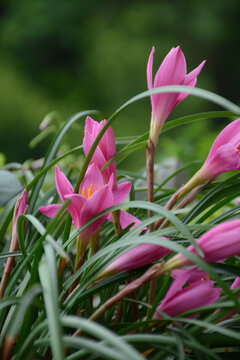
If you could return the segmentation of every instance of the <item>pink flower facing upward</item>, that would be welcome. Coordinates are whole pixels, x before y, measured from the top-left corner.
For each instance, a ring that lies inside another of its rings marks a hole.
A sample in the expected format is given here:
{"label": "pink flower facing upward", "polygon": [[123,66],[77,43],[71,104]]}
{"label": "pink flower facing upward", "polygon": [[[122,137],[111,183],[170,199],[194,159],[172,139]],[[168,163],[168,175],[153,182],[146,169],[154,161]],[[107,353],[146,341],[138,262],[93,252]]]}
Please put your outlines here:
{"label": "pink flower facing upward", "polygon": [[[186,72],[186,61],[183,53],[181,50],[180,46],[172,48],[163,61],[157,72],[153,84],[152,77],[152,73],[153,57],[155,49],[153,46],[147,65],[147,79],[148,89],[151,90],[158,87],[170,85],[183,85],[193,87],[196,85],[197,78],[205,62],[204,61],[196,68],[188,74]],[[150,138],[155,146],[156,145],[162,126],[166,119],[172,111],[182,100],[189,95],[186,93],[160,93],[151,95],[152,113],[150,131]]]}
{"label": "pink flower facing upward", "polygon": [[[112,127],[110,125],[107,130],[104,134],[99,143],[93,155],[90,163],[92,164],[95,163],[98,167],[100,171],[109,159],[110,160],[116,153],[115,139]],[[106,184],[108,183],[111,177],[113,177],[113,184],[112,188],[113,198],[113,206],[122,203],[127,197],[131,189],[131,182],[125,182],[117,185],[116,165],[116,161],[113,161],[108,167],[101,172],[103,179],[103,183]],[[99,133],[106,123],[106,120],[104,120],[99,123],[88,116],[86,119],[85,128],[85,133],[83,141],[83,147],[85,155],[87,156],[94,141]],[[133,227],[138,226],[141,222],[137,218],[130,214],[124,211],[120,211],[120,224],[123,229],[131,223],[135,223]],[[108,216],[109,221],[113,221],[111,212]]]}
{"label": "pink flower facing upward", "polygon": [[[209,280],[203,280],[208,276],[205,272],[198,270],[195,266],[186,270],[181,269],[173,271],[171,276],[175,279],[174,280],[168,291],[166,295],[159,306],[158,306],[153,318],[161,318],[162,316],[160,312],[163,312],[172,317],[177,316],[182,313],[196,308],[206,306],[212,304],[219,298],[221,290],[220,288],[215,288],[213,281]],[[187,285],[184,287],[185,283]]]}
{"label": "pink flower facing upward", "polygon": [[[112,189],[113,177],[111,177],[108,184],[103,184],[102,176],[96,164],[90,165],[80,186],[79,194],[75,194],[72,186],[64,174],[63,174],[56,165],[55,181],[58,194],[63,203],[68,199],[72,199],[67,208],[72,218],[74,226],[78,229],[100,212],[113,205]],[[105,215],[95,221],[79,234],[84,241],[90,240],[91,236],[98,230],[107,217],[107,215]],[[39,211],[50,218],[54,217],[61,206],[61,204],[54,204],[46,206],[39,207]]]}
{"label": "pink flower facing upward", "polygon": [[135,269],[149,264],[156,261],[165,256],[171,252],[171,250],[165,248],[158,245],[144,243],[146,244],[141,244],[131,249],[124,254],[119,257],[102,272],[97,278],[102,278],[108,276],[116,274],[123,271]]}
{"label": "pink flower facing upward", "polygon": [[[233,220],[218,225],[213,228],[200,237],[197,241],[198,246],[200,247],[204,254],[203,260],[208,263],[219,261],[228,258],[235,256],[240,254],[240,220]],[[193,264],[190,260],[182,254],[177,254],[167,262],[163,266],[162,271],[167,271],[171,269],[177,268]],[[198,255],[196,250],[191,244],[187,249],[188,251]]]}

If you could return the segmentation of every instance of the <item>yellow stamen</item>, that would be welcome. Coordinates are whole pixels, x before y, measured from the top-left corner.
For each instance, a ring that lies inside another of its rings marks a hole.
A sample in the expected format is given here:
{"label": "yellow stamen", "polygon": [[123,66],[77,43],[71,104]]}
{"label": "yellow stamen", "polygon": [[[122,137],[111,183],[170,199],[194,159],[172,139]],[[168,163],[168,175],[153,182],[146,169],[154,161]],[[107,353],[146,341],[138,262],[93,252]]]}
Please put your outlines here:
{"label": "yellow stamen", "polygon": [[97,190],[98,190],[102,187],[98,186]]}
{"label": "yellow stamen", "polygon": [[82,189],[82,196],[86,197],[85,190],[84,186]]}
{"label": "yellow stamen", "polygon": [[88,194],[87,199],[92,195],[93,187],[93,186],[91,183],[90,186],[88,190]]}

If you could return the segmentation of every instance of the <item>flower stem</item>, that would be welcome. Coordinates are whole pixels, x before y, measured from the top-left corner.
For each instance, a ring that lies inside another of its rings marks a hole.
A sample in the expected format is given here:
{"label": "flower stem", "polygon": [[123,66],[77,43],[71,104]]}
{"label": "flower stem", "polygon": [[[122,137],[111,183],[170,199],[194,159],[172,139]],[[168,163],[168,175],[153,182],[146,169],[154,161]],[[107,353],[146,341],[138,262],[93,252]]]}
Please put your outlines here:
{"label": "flower stem", "polygon": [[[87,244],[86,240],[82,239],[79,234],[77,237],[76,246],[76,252],[75,265],[73,273],[74,274],[77,272],[84,263],[84,257]],[[79,279],[78,277],[73,284],[71,286],[69,290],[69,296],[71,293],[75,288],[78,285]]]}
{"label": "flower stem", "polygon": [[114,227],[116,235],[118,235],[122,230],[120,222],[120,210],[117,210],[112,212],[113,222]]}
{"label": "flower stem", "polygon": [[[120,291],[115,295],[109,299],[96,311],[95,311],[89,319],[90,321],[94,321],[96,320],[101,316],[117,302],[121,301],[123,298],[132,293],[137,289],[144,285],[147,282],[158,276],[162,273],[161,271],[162,265],[163,267],[164,262],[160,262],[162,263],[155,264],[148,269],[141,277],[135,280],[127,285]],[[82,332],[82,330],[78,329],[74,334],[74,336],[79,336]]]}
{"label": "flower stem", "polygon": [[[154,202],[154,193],[153,189],[154,185],[154,161],[155,147],[151,139],[149,138],[147,146],[146,155],[146,167],[147,183],[148,201],[150,202]],[[154,229],[154,224],[151,224],[149,229],[151,233]],[[149,218],[152,217],[152,212],[150,209],[148,212],[148,216]]]}
{"label": "flower stem", "polygon": [[94,234],[91,238],[89,242],[89,244],[91,251],[91,256],[92,256],[97,252],[99,243],[100,236],[99,231],[95,232]]}

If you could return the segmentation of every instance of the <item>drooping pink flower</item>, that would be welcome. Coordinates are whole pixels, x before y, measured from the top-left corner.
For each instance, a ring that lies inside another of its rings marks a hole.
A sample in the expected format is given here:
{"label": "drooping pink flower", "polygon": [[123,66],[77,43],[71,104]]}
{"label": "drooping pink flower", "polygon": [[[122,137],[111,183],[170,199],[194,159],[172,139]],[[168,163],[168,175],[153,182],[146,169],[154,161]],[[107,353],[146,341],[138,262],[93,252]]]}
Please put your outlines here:
{"label": "drooping pink flower", "polygon": [[165,256],[171,252],[171,250],[165,248],[158,245],[144,243],[146,244],[141,244],[131,249],[122,255],[118,258],[103,271],[99,276],[100,279],[107,276],[116,274],[123,271],[135,269],[149,264],[156,261]]}
{"label": "drooping pink flower", "polygon": [[[72,186],[64,174],[63,174],[56,165],[56,172],[55,179],[57,191],[62,202],[64,202],[68,199],[72,199],[67,208],[72,218],[74,226],[78,229],[100,212],[113,205],[112,188],[113,180],[112,176],[108,183],[104,185],[100,171],[96,164],[90,165],[80,186],[78,194],[75,194]],[[87,241],[100,227],[107,217],[106,214],[94,222],[81,232],[81,238]],[[39,207],[40,212],[49,217],[54,217],[61,206],[60,204],[53,204],[46,206]]]}
{"label": "drooping pink flower", "polygon": [[[95,163],[98,167],[101,170],[108,160],[109,160],[116,154],[116,150],[115,139],[112,127],[109,126],[100,141],[93,155],[90,163],[92,164]],[[123,202],[127,197],[131,189],[131,182],[117,183],[116,166],[116,161],[114,160],[108,167],[101,172],[103,179],[103,183],[106,184],[108,183],[111,177],[113,177],[113,184],[112,188],[113,198],[113,205],[117,205]],[[87,156],[94,141],[99,133],[106,123],[106,120],[104,120],[99,123],[88,116],[86,119],[84,136],[83,143],[83,147],[85,155]],[[120,224],[123,229],[130,224],[134,223],[133,227],[135,227],[141,223],[137,218],[130,214],[124,211],[120,211]],[[112,215],[111,212],[108,216],[108,220],[112,221]]]}
{"label": "drooping pink flower", "polygon": [[[197,243],[203,252],[204,256],[203,260],[208,263],[219,261],[228,258],[235,256],[240,254],[240,220],[233,220],[218,225],[208,231],[197,240]],[[182,254],[177,254],[166,263],[163,267],[167,269],[167,270],[185,266],[186,265],[191,265],[192,263],[189,259]],[[196,255],[198,255],[196,250],[192,244],[186,249]]]}
{"label": "drooping pink flower", "polygon": [[[161,303],[157,308],[157,310],[154,315],[154,318],[161,318],[162,316],[160,312],[163,312],[170,316],[177,316],[182,313],[196,308],[205,306],[209,305],[213,303],[219,298],[221,290],[220,288],[215,288],[213,281],[209,280],[203,280],[207,274],[202,271],[197,270],[195,266],[191,268],[186,270],[175,270],[172,275],[174,280],[167,293]],[[185,283],[187,285],[184,287]]]}
{"label": "drooping pink flower", "polygon": [[[157,72],[153,84],[152,77],[152,73],[153,57],[155,48],[153,47],[148,60],[147,69],[147,79],[148,89],[151,90],[158,87],[170,85],[184,85],[194,87],[196,83],[198,74],[199,74],[205,62],[204,61],[196,68],[188,74],[186,72],[186,61],[183,53],[181,50],[180,46],[172,48],[163,61]],[[151,95],[152,113],[150,131],[150,138],[155,145],[156,145],[162,126],[166,119],[174,108],[176,107],[176,105],[189,95],[186,93],[163,93]]]}

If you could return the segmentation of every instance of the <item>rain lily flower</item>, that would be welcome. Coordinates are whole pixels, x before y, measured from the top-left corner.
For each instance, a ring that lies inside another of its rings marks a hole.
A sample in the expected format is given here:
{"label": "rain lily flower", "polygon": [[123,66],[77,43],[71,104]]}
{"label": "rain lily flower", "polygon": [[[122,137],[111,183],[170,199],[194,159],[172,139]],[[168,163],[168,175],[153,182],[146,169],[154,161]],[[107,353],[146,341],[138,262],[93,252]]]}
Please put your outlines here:
{"label": "rain lily flower", "polygon": [[[151,90],[158,87],[170,85],[183,85],[193,87],[195,86],[198,76],[205,62],[204,61],[196,68],[188,74],[186,72],[186,61],[183,53],[181,50],[180,46],[172,48],[163,61],[155,75],[154,84],[152,80],[152,73],[153,57],[155,49],[153,46],[147,65],[147,79],[148,89]],[[156,145],[162,126],[165,121],[174,108],[185,98],[189,95],[186,93],[160,93],[151,95],[152,113],[151,118],[150,134],[149,136],[155,146]]]}
{"label": "rain lily flower", "polygon": [[[95,163],[98,167],[101,170],[108,160],[110,160],[116,154],[116,150],[115,139],[112,127],[109,126],[100,141],[92,157],[90,164]],[[116,164],[115,160],[101,172],[103,179],[103,183],[106,184],[108,183],[111,177],[113,177],[113,184],[112,188],[113,198],[113,206],[122,203],[128,196],[132,186],[131,182],[125,182],[117,185]],[[106,120],[104,120],[99,123],[88,116],[86,119],[85,128],[85,132],[83,142],[83,147],[85,155],[87,155],[94,141],[99,133],[106,123]],[[130,214],[124,211],[120,211],[120,218],[119,218],[122,229],[134,222],[133,228],[141,223],[137,218]],[[109,220],[113,222],[112,213],[107,216]]]}
{"label": "rain lily flower", "polygon": [[182,189],[181,194],[190,190],[198,185],[212,180],[216,177],[225,172],[235,170],[240,170],[240,118],[231,123],[222,130],[215,140],[212,146],[207,158],[205,162],[201,168],[193,177]]}
{"label": "rain lily flower", "polygon": [[[235,289],[240,287],[240,277],[236,277],[236,278],[232,284],[230,288],[231,289]],[[234,310],[232,311],[221,319],[221,321],[231,318],[232,316],[239,312],[238,310]],[[237,296],[239,299],[240,295],[240,294],[238,294]]]}
{"label": "rain lily flower", "polygon": [[[63,174],[56,165],[55,181],[58,194],[62,202],[71,199],[71,202],[67,208],[72,218],[74,226],[78,229],[100,212],[113,205],[112,189],[113,177],[110,177],[109,183],[104,185],[103,182],[101,173],[96,164],[90,165],[80,186],[78,194],[75,194],[72,186],[64,174]],[[88,241],[91,237],[100,227],[107,217],[106,214],[94,222],[81,232],[81,239]],[[51,205],[39,207],[39,211],[50,218],[54,217],[61,206],[61,204],[51,204]]]}
{"label": "rain lily flower", "polygon": [[10,252],[15,251],[16,251],[18,247],[17,234],[17,222],[20,215],[26,214],[28,207],[28,202],[27,191],[28,190],[24,189],[21,195],[17,201],[15,206],[13,218],[13,225],[12,236],[12,240],[10,248]]}
{"label": "rain lily flower", "polygon": [[[109,126],[100,141],[93,155],[90,163],[96,163],[100,170],[106,163],[106,162],[116,155],[116,150],[115,139],[112,127]],[[86,119],[83,143],[83,149],[86,157],[94,141],[99,133],[106,123],[106,120],[104,120],[99,123],[88,116]],[[116,188],[117,184],[116,167],[116,161],[114,160],[106,169],[102,171],[102,174],[104,183],[108,183],[109,180],[112,174],[114,179],[113,187]]]}
{"label": "rain lily flower", "polygon": [[[218,225],[213,228],[200,237],[197,241],[198,246],[200,247],[204,254],[203,260],[208,263],[219,261],[240,254],[240,220],[233,220]],[[163,266],[162,270],[165,271],[176,268],[181,267],[193,264],[187,257],[182,254],[177,254],[167,262]],[[188,251],[198,255],[196,250],[191,244],[187,249]]]}
{"label": "rain lily flower", "polygon": [[122,255],[118,258],[111,264],[100,274],[98,278],[102,278],[107,276],[116,274],[123,271],[130,270],[144,266],[156,261],[165,256],[171,252],[171,250],[165,248],[154,244],[143,243],[131,249]]}
{"label": "rain lily flower", "polygon": [[[191,310],[195,308],[206,306],[212,304],[219,298],[221,290],[220,288],[215,288],[213,281],[209,280],[203,280],[207,274],[202,271],[197,270],[196,267],[185,270],[176,270],[172,272],[172,276],[174,280],[167,293],[161,303],[157,308],[157,310],[154,315],[154,319],[163,317],[160,312],[163,312],[172,317],[177,316],[182,313]],[[187,285],[184,287],[185,283]]]}
{"label": "rain lily flower", "polygon": [[[167,314],[170,316],[176,316],[182,313],[195,308],[204,306],[209,305],[215,302],[219,297],[221,290],[220,288],[214,288],[213,281],[209,280],[202,280],[207,274],[194,268],[190,268],[190,269],[178,271],[172,273],[172,277],[175,279],[163,300],[156,310],[158,310]],[[160,312],[155,312],[154,318],[160,318],[161,316]],[[185,283],[187,285],[184,287]]]}
{"label": "rain lily flower", "polygon": [[[28,207],[28,202],[27,191],[25,188],[17,201],[14,210],[13,220],[12,235],[9,252],[13,252],[17,251],[18,247],[17,226],[17,222],[20,215],[26,214]],[[11,272],[14,259],[14,257],[8,257],[6,263],[4,270],[4,273],[1,281],[0,288],[0,298],[3,296],[8,278]]]}

